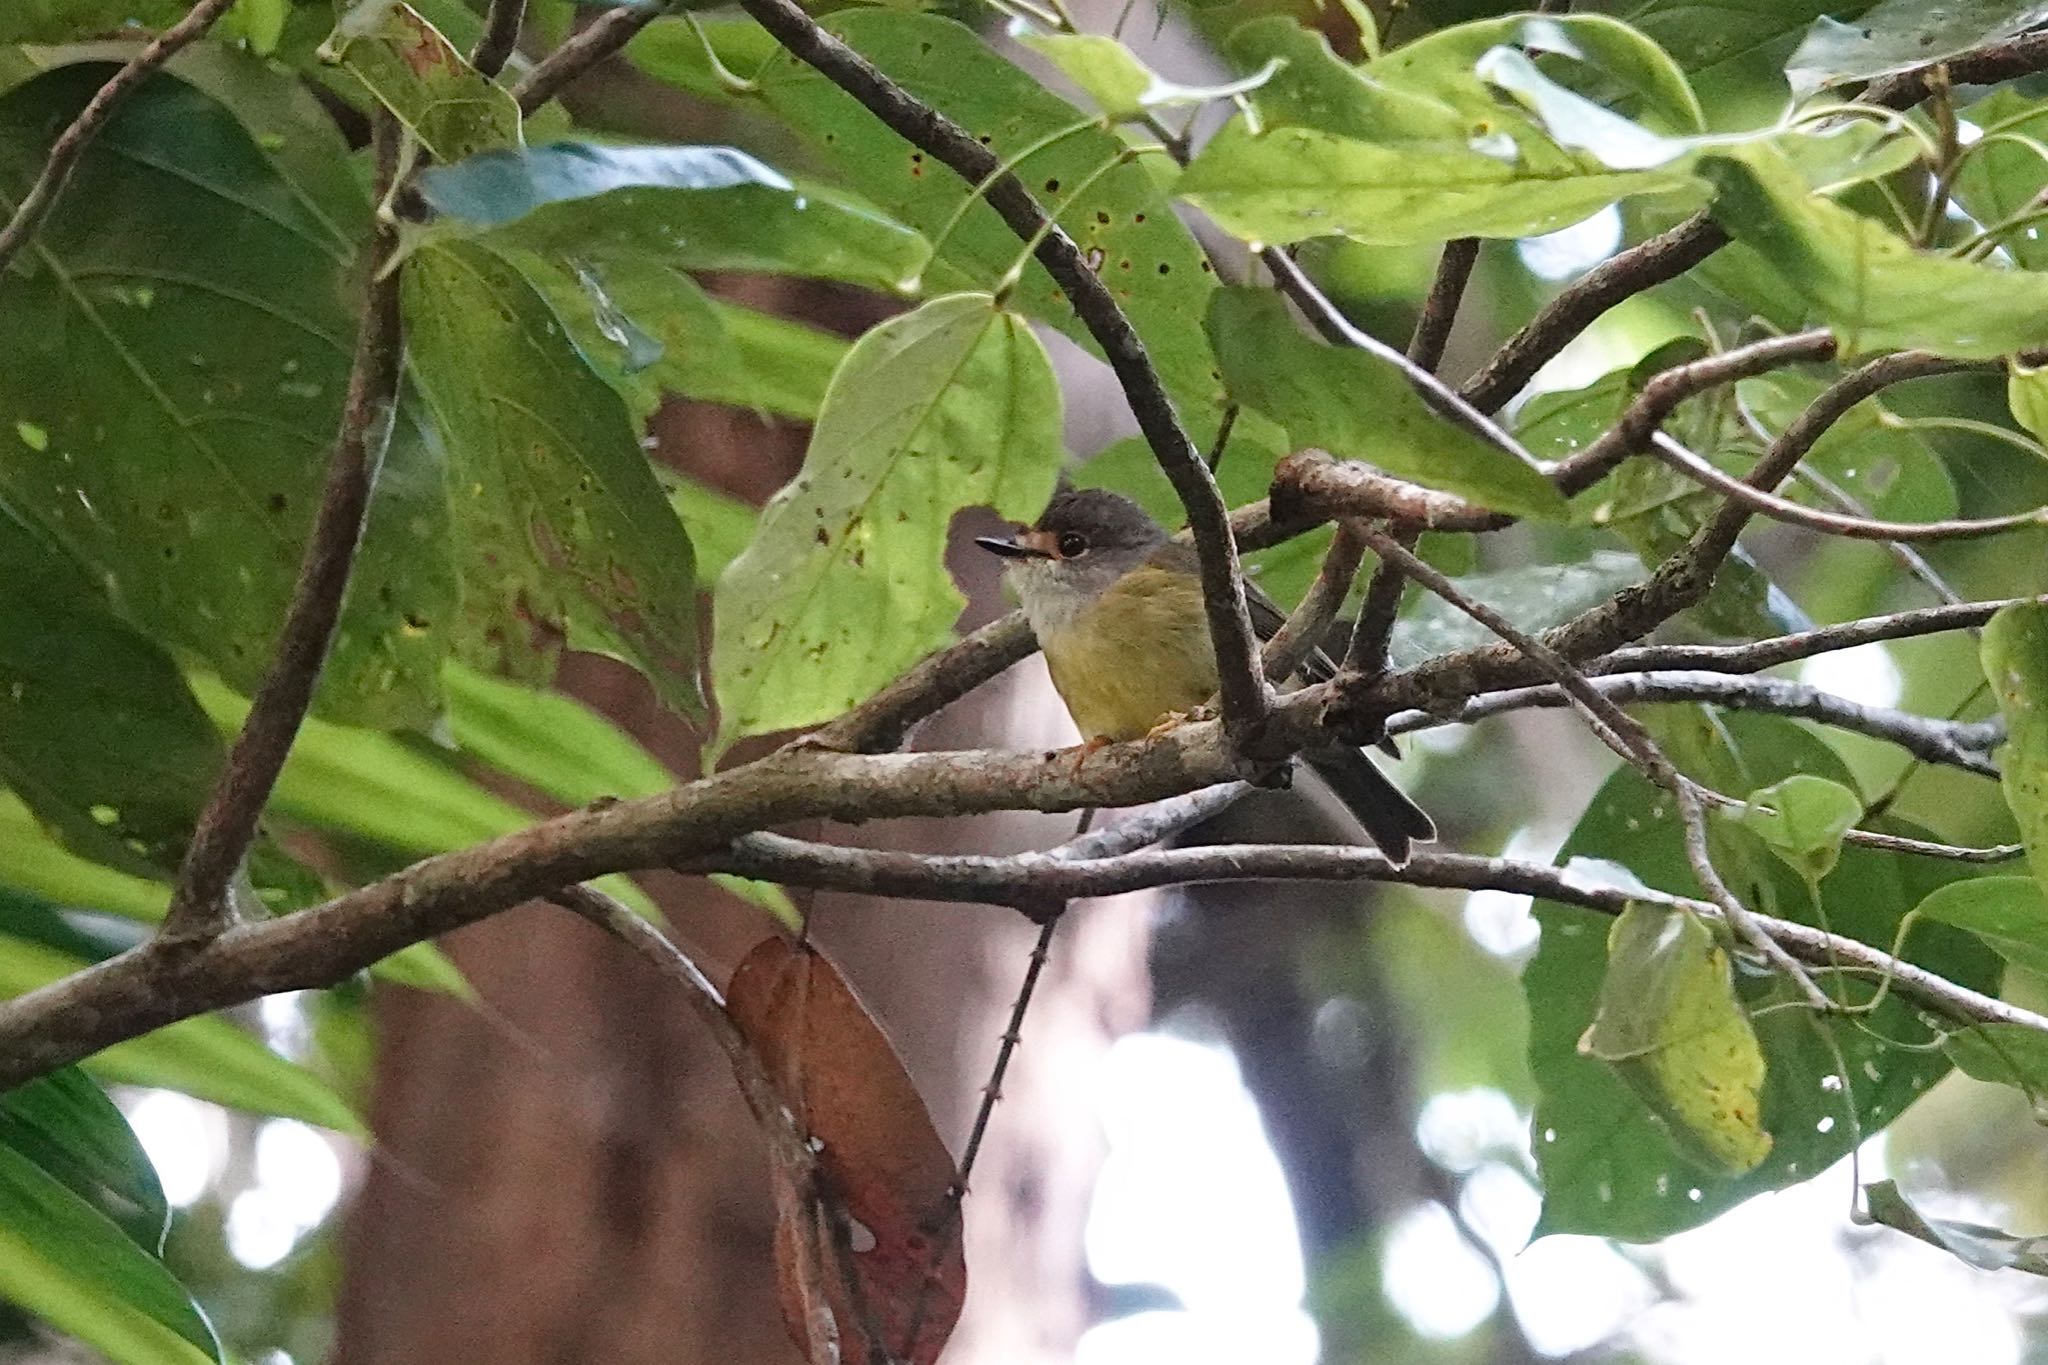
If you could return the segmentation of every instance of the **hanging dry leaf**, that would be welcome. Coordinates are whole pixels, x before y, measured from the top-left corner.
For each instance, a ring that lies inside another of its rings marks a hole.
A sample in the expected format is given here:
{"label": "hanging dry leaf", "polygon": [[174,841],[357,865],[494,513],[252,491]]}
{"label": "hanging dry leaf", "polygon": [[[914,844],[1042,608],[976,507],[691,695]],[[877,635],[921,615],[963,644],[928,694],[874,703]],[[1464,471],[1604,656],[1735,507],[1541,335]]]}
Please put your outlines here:
{"label": "hanging dry leaf", "polygon": [[778,1275],[786,1324],[801,1347],[812,1339],[811,1308],[821,1280],[847,1361],[870,1360],[872,1332],[888,1358],[923,1365],[935,1361],[951,1333],[964,1299],[966,1272],[957,1201],[950,1197],[958,1172],[906,1070],[880,1027],[835,967],[816,951],[776,936],[757,944],[735,971],[727,995],[727,1011],[754,1049],[815,1152],[815,1178],[778,1168]]}

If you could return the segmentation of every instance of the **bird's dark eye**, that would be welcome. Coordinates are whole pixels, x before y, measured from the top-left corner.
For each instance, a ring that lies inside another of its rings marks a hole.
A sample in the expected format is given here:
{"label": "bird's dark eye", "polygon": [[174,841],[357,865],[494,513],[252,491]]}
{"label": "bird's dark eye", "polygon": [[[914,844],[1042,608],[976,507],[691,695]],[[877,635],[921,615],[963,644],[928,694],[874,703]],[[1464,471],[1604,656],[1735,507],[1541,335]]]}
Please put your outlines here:
{"label": "bird's dark eye", "polygon": [[1085,554],[1090,546],[1086,536],[1076,532],[1069,532],[1061,535],[1057,543],[1058,553],[1065,558],[1073,558]]}

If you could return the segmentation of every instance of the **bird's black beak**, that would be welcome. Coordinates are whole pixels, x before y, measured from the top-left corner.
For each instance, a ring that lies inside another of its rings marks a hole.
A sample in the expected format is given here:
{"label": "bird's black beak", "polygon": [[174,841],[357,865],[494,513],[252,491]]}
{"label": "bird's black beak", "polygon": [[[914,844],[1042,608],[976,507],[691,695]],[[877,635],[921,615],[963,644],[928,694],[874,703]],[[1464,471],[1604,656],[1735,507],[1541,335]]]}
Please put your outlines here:
{"label": "bird's black beak", "polygon": [[985,550],[1007,559],[1054,558],[1049,550],[1031,542],[1036,533],[1025,532],[1016,537],[978,537],[975,543]]}

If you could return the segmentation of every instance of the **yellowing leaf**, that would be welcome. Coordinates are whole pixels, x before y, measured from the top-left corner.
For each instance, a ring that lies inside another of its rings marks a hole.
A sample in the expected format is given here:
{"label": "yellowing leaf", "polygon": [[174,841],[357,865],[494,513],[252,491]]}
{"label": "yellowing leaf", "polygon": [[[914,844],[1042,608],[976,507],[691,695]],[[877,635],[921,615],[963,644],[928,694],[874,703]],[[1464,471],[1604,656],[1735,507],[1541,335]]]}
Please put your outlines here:
{"label": "yellowing leaf", "polygon": [[1729,959],[1705,924],[1687,912],[1634,903],[1617,920],[1609,936],[1609,961],[1596,1020],[1580,1040],[1579,1051],[1613,1066],[1661,1120],[1682,1154],[1710,1169],[1742,1172],[1756,1168],[1770,1152],[1772,1140],[1761,1124],[1761,1093],[1766,1064],[1748,1019],[1734,997]]}

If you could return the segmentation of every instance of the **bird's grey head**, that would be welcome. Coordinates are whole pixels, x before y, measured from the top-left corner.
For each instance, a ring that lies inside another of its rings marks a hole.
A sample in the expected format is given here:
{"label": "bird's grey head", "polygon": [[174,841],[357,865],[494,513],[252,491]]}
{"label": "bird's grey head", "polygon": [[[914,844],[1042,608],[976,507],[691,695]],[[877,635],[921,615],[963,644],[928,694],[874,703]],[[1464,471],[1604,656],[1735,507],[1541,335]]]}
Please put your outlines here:
{"label": "bird's grey head", "polygon": [[1107,490],[1061,488],[1032,527],[1021,529],[1012,537],[982,537],[976,543],[1010,561],[1008,575],[1036,629],[1054,628],[1168,543],[1168,533],[1133,500]]}

